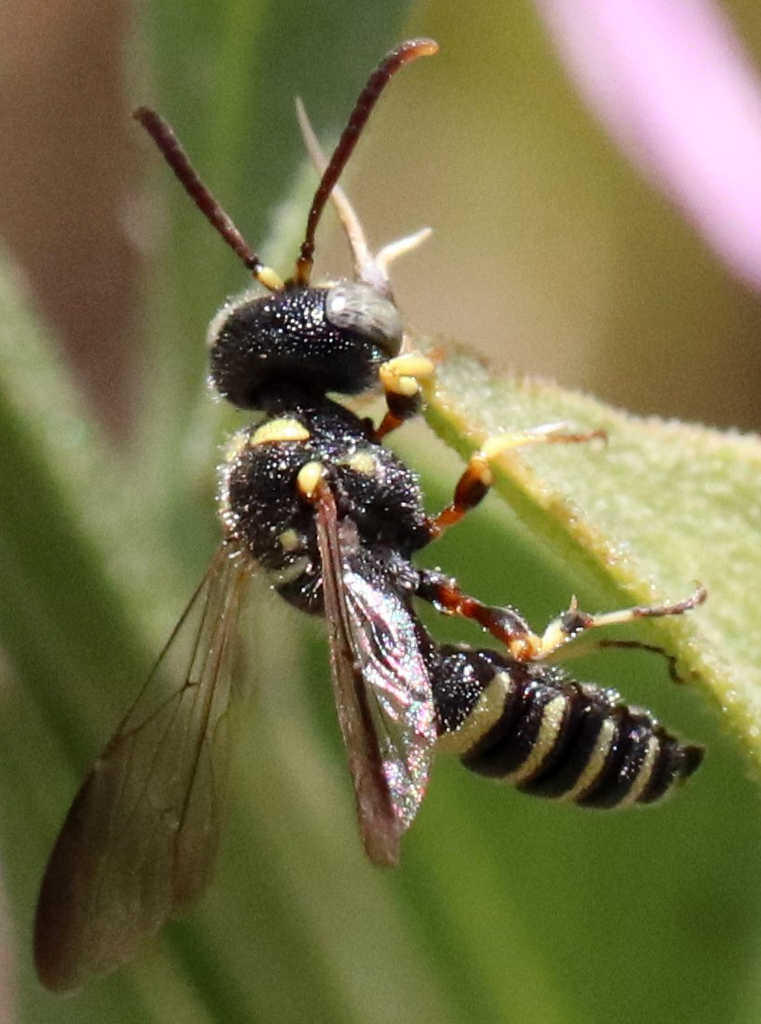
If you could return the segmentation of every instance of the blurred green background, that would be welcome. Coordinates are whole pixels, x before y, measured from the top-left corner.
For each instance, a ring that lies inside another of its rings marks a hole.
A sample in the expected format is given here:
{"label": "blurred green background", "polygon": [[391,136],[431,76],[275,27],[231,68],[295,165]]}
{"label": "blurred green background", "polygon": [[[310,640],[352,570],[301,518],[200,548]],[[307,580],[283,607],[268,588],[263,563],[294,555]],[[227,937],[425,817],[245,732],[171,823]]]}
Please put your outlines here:
{"label": "blurred green background", "polygon": [[[318,629],[263,598],[252,622],[259,693],[237,715],[233,794],[218,876],[198,910],[166,928],[135,965],[65,1001],[46,995],[33,977],[29,949],[34,900],[49,847],[82,774],[126,708],[214,549],[213,465],[224,413],[204,395],[204,330],[220,299],[244,283],[240,268],[192,207],[128,117],[136,103],[153,102],[170,118],[215,192],[253,242],[272,238],[279,205],[296,187],[302,155],[291,103],[300,94],[322,135],[338,132],[369,69],[392,43],[415,33],[435,36],[443,52],[408,69],[389,87],[346,180],[375,245],[430,224],[435,237],[394,269],[395,292],[409,322],[427,334],[455,337],[507,369],[549,376],[636,411],[758,429],[761,312],[756,297],[734,281],[665,201],[640,181],[585,112],[564,76],[530,4],[217,2],[32,6],[13,0],[0,13],[0,227],[23,298],[3,287],[0,538],[4,569],[0,802],[7,908],[2,1019],[27,1021],[429,1021],[434,1022],[757,1021],[761,1016],[760,809],[739,757],[689,688],[673,689],[660,663],[615,655],[573,664],[575,673],[616,686],[710,749],[706,766],[690,789],[659,809],[600,817],[520,797],[442,761],[397,872],[378,872],[363,861],[327,681],[327,655]],[[580,587],[513,538],[509,513],[494,498],[431,555],[485,599],[513,601],[541,625]],[[459,464],[420,430],[408,428],[402,450],[430,470],[425,481],[430,508],[446,501]],[[342,244],[329,217],[320,236],[319,266],[332,273],[349,269]],[[726,5],[752,52],[761,55],[761,22],[746,5]],[[26,310],[39,310],[63,357],[50,356]]]}

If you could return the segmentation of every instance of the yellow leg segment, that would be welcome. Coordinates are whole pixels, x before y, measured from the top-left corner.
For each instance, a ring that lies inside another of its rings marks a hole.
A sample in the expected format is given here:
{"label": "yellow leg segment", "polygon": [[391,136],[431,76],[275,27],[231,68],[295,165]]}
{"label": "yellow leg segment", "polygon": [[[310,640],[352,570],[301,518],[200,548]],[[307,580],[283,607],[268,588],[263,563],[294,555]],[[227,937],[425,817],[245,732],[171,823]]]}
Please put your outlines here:
{"label": "yellow leg segment", "polygon": [[431,522],[435,536],[450,526],[460,521],[468,511],[480,503],[493,485],[494,479],[491,464],[496,457],[506,452],[530,445],[557,443],[584,443],[595,439],[606,440],[606,433],[598,430],[582,433],[569,432],[565,423],[552,423],[521,431],[489,437],[477,452],[473,453],[456,486],[453,501]]}

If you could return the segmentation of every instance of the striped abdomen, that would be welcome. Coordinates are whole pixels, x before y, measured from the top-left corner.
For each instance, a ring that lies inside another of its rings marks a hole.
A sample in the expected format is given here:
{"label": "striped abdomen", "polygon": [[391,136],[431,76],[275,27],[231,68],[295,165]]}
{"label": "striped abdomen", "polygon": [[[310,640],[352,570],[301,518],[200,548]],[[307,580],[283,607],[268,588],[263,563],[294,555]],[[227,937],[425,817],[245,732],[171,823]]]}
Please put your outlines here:
{"label": "striped abdomen", "polygon": [[558,669],[511,660],[490,650],[440,647],[437,668],[432,674],[441,750],[458,754],[469,770],[512,784],[528,793],[571,801],[587,807],[610,808],[657,801],[694,772],[702,761],[703,748],[679,743],[648,711],[624,704],[616,692],[574,681]]}

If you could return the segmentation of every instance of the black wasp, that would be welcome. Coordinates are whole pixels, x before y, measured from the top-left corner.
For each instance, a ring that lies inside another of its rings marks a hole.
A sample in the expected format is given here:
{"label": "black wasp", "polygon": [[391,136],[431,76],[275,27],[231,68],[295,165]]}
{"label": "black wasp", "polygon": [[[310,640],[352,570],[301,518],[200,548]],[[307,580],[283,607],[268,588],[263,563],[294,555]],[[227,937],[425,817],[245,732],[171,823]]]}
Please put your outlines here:
{"label": "black wasp", "polygon": [[[142,939],[198,896],[209,880],[218,843],[230,670],[236,615],[245,581],[259,567],[273,574],[275,588],[291,605],[327,619],[334,696],[356,798],[360,831],[368,857],[378,865],[397,862],[401,836],[414,820],[425,793],[434,746],[458,753],[466,767],[531,792],[598,808],[655,801],[692,773],[702,760],[701,748],[681,744],[646,711],[625,705],[614,691],[576,682],[544,660],[570,639],[593,627],[685,612],[703,600],[704,591],[676,604],[589,616],[573,606],[538,636],[511,607],[489,607],[463,593],[452,578],[413,566],[414,555],[483,499],[491,485],[490,460],[506,449],[539,442],[582,442],[596,435],[566,433],[557,425],[491,439],[469,460],[449,507],[433,518],[424,511],[416,475],[381,443],[384,437],[421,408],[421,383],[433,373],[431,361],[413,352],[389,287],[388,265],[425,238],[425,231],[371,254],[354,212],[336,183],[381,92],[398,68],[439,48],[426,39],[403,42],[385,57],[362,90],[331,159],[325,161],[302,109],[299,113],[309,152],[321,175],[293,276],[284,282],[259,259],[195,173],[171,128],[149,108],[135,112],[186,190],[267,293],[226,302],[211,325],[211,378],[218,392],[239,408],[258,410],[259,421],[234,436],[221,469],[220,503],[223,543],[143,691],[84,782],[62,828],[44,877],[36,919],[35,950],[38,975],[51,990],[72,989],[90,974],[110,971],[134,956]],[[354,256],[355,280],[311,286],[315,229],[329,197],[335,203]],[[416,617],[415,598],[478,623],[500,642],[499,650],[439,645]],[[381,386],[388,408],[378,427],[327,396],[355,394]]]}

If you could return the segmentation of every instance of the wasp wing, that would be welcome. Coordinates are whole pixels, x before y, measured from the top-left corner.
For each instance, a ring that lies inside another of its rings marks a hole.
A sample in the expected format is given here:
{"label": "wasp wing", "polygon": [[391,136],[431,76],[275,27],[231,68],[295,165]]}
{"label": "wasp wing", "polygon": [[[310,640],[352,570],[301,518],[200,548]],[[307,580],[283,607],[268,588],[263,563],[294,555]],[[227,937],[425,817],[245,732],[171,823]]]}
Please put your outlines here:
{"label": "wasp wing", "polygon": [[336,706],[354,787],[361,835],[368,857],[377,864],[393,864],[398,861],[400,836],[413,821],[426,790],[431,756],[436,737],[431,687],[412,614],[379,566],[372,563],[370,554],[343,540],[334,498],[326,482],[319,486],[316,503],[317,538],[322,564],[322,585],[330,641],[332,677]]}
{"label": "wasp wing", "polygon": [[239,600],[245,573],[224,547],[216,555],[138,699],[91,770],[74,801],[53,850],[43,881],[35,921],[35,957],[38,974],[48,989],[66,990],[78,987],[88,975],[109,972],[135,956],[142,940],[158,930],[165,920],[198,896],[209,880],[217,850],[227,771],[226,713],[231,689],[231,655]]}

